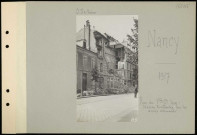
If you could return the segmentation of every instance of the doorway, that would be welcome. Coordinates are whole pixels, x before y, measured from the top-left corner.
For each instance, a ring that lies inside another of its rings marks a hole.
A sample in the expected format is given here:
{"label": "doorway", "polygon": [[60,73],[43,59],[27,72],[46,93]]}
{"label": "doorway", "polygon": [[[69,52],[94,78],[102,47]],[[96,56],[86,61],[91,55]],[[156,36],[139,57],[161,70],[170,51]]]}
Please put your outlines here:
{"label": "doorway", "polygon": [[86,91],[87,89],[87,73],[83,73],[82,78],[82,91]]}

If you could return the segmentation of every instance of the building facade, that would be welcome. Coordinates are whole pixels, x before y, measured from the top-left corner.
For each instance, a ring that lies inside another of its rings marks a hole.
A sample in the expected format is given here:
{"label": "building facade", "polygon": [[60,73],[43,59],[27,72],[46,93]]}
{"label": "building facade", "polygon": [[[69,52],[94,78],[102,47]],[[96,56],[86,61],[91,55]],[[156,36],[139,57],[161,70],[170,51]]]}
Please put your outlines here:
{"label": "building facade", "polygon": [[97,54],[82,47],[78,46],[77,47],[77,58],[76,56],[77,62],[77,89],[80,89],[81,93],[82,91],[86,91],[94,88],[95,86],[94,80],[93,82],[92,80],[92,76],[91,71],[96,67],[97,59]]}
{"label": "building facade", "polygon": [[[86,25],[77,33],[76,46],[77,44],[77,93],[83,94],[84,91],[92,91],[97,94],[120,93],[129,90],[133,84],[132,79],[134,66],[132,63],[132,51],[112,37],[107,34],[103,34],[98,31],[91,28],[89,21],[86,21]],[[95,70],[98,75],[96,80],[94,79],[93,74]]]}

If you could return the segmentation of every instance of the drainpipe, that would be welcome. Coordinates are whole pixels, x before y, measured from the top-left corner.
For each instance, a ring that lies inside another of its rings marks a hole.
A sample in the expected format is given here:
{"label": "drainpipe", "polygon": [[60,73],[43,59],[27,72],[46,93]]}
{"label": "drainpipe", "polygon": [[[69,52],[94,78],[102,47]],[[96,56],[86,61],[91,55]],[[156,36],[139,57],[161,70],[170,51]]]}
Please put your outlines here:
{"label": "drainpipe", "polygon": [[85,24],[84,26],[84,41],[85,39]]}

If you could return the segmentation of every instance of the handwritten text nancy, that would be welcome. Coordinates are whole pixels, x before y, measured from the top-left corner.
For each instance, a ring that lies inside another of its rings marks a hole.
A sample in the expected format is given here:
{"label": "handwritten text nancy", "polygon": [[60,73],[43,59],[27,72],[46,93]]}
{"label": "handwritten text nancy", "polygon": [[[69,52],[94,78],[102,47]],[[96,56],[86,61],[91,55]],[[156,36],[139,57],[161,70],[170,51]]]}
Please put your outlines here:
{"label": "handwritten text nancy", "polygon": [[164,48],[173,49],[174,54],[177,54],[177,52],[179,45],[179,36],[163,36],[159,35],[160,33],[156,30],[149,30],[148,33],[148,46],[146,47]]}

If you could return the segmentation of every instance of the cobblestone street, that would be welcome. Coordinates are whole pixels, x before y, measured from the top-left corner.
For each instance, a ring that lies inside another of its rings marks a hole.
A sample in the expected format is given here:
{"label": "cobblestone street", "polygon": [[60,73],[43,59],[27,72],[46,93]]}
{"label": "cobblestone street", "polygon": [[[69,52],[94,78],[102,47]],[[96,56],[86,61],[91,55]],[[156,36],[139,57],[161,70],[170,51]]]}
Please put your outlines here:
{"label": "cobblestone street", "polygon": [[77,120],[78,122],[95,121],[101,121],[126,122],[130,122],[134,120],[136,121],[137,120],[138,104],[138,98],[134,98],[134,94],[133,93],[131,94],[112,95],[106,96],[102,96],[85,98],[77,99]]}

